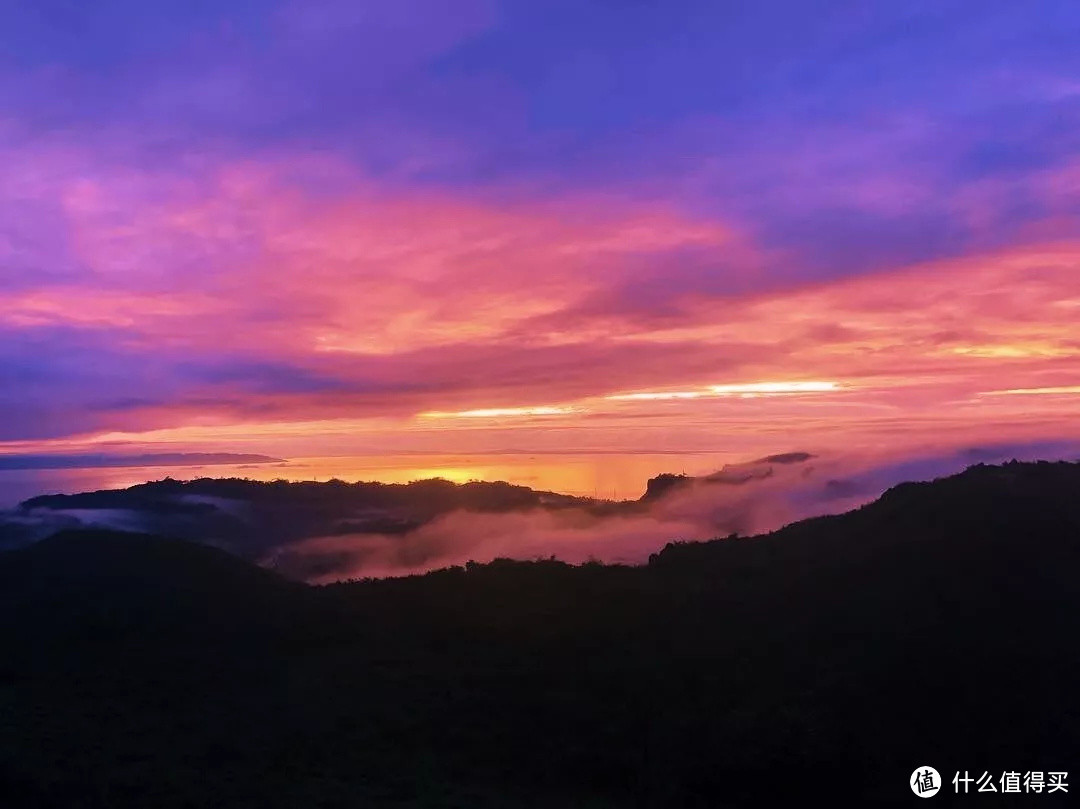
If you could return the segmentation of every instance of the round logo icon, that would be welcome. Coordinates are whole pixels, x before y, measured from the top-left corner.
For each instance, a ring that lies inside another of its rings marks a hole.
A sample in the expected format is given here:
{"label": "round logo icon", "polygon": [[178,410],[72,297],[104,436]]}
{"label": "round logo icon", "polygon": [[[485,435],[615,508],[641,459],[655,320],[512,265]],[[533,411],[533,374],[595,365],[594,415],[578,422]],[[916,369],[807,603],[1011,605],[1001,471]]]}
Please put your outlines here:
{"label": "round logo icon", "polygon": [[922,798],[928,798],[934,796],[942,788],[942,783],[940,775],[936,769],[926,766],[919,766],[912,774],[909,780],[909,784],[914,794]]}

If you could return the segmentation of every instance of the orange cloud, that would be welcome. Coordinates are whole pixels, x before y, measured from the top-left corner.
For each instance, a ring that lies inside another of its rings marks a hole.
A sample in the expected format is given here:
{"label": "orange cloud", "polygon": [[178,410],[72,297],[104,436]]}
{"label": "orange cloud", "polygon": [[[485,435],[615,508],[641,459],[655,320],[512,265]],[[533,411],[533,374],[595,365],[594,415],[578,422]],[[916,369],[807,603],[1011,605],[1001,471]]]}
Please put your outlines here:
{"label": "orange cloud", "polygon": [[225,167],[198,180],[149,173],[91,174],[59,188],[72,251],[85,271],[61,281],[0,288],[0,328],[29,335],[60,327],[102,336],[118,353],[158,367],[170,389],[161,401],[97,407],[93,421],[72,420],[72,435],[220,447],[265,440],[268,453],[285,446],[497,449],[512,446],[596,447],[734,444],[756,453],[831,434],[838,441],[890,441],[903,432],[962,435],[1075,431],[1075,399],[1067,397],[984,397],[984,391],[1060,391],[1075,386],[1080,370],[1080,242],[1040,243],[838,280],[767,283],[774,264],[798,260],[756,247],[727,224],[693,218],[661,205],[594,205],[586,198],[502,205],[431,192],[390,192],[361,181],[348,193],[315,195],[285,181],[274,164]]}

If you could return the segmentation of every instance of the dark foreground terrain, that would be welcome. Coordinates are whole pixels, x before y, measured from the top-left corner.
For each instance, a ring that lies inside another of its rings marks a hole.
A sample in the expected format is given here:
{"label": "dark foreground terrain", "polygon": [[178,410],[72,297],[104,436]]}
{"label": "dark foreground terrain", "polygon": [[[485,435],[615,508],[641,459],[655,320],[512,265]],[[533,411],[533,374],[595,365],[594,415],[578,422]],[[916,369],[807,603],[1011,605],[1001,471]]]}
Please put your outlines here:
{"label": "dark foreground terrain", "polygon": [[[67,533],[0,556],[0,807],[729,807],[781,805],[921,805],[906,785],[916,765],[933,765],[950,781],[955,771],[1080,771],[1080,464],[982,466],[931,484],[903,484],[857,512],[799,523],[766,537],[669,546],[641,568],[502,562],[409,578],[312,588],[286,581],[216,549],[174,540],[115,533]],[[930,804],[1066,806],[1075,794],[953,796],[951,782]]]}

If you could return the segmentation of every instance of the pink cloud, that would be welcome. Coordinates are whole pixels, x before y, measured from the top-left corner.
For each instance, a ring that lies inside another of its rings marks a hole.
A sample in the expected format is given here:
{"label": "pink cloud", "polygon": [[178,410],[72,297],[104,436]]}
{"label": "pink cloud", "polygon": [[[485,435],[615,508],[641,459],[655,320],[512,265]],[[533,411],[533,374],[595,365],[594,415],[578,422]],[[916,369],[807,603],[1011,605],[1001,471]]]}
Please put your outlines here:
{"label": "pink cloud", "polygon": [[[174,375],[166,399],[99,415],[81,431],[179,429],[175,439],[212,442],[232,425],[289,424],[313,441],[334,420],[378,419],[405,442],[476,440],[530,444],[544,434],[594,438],[603,445],[633,433],[646,444],[666,435],[691,443],[710,433],[749,445],[755,432],[763,452],[779,431],[801,439],[823,429],[867,442],[903,429],[926,435],[942,430],[1066,430],[1076,401],[1063,396],[1034,403],[981,397],[986,390],[1075,386],[1080,352],[1076,323],[1080,301],[1080,243],[1036,242],[840,280],[789,282],[793,257],[765,250],[727,223],[689,216],[663,203],[596,204],[587,196],[501,204],[427,190],[389,190],[324,157],[237,162],[205,160],[197,172],[116,169],[77,150],[42,147],[8,152],[0,204],[10,208],[26,197],[48,205],[57,227],[55,254],[38,257],[67,267],[60,277],[8,277],[0,290],[0,326],[20,335],[60,326],[98,335],[122,353],[157,361],[162,376]],[[610,394],[700,386],[809,379],[837,382],[837,392],[780,401],[613,402]],[[417,424],[412,418],[420,412],[551,406],[571,405],[566,418],[503,420],[496,424]],[[325,178],[336,174],[350,178],[321,190],[295,178]]]}

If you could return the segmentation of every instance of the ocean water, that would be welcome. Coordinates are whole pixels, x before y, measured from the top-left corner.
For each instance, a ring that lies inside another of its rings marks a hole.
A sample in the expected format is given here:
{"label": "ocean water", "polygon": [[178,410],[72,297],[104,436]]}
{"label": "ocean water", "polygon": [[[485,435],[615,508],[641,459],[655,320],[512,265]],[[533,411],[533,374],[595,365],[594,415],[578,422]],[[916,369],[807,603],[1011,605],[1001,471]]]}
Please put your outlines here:
{"label": "ocean water", "polygon": [[349,481],[379,481],[397,484],[436,476],[457,482],[501,480],[538,489],[576,495],[615,499],[637,499],[644,491],[648,479],[662,473],[705,474],[745,458],[729,453],[595,453],[561,454],[525,453],[436,455],[432,454],[293,458],[283,463],[232,465],[107,467],[34,470],[0,470],[0,508],[9,508],[27,498],[41,494],[68,493],[125,487],[167,477],[183,480],[205,477],[239,477],[265,481],[277,479],[325,481],[334,478]]}

